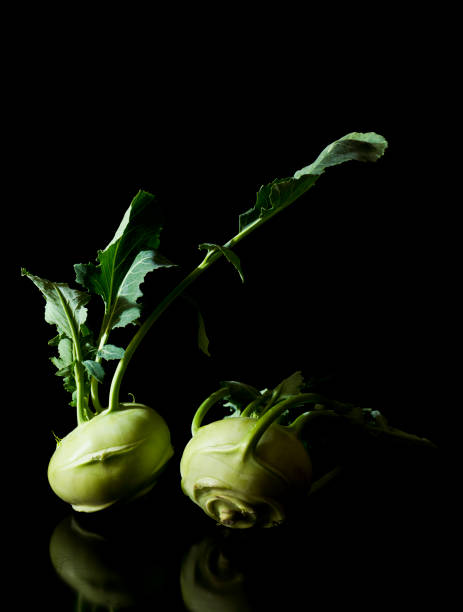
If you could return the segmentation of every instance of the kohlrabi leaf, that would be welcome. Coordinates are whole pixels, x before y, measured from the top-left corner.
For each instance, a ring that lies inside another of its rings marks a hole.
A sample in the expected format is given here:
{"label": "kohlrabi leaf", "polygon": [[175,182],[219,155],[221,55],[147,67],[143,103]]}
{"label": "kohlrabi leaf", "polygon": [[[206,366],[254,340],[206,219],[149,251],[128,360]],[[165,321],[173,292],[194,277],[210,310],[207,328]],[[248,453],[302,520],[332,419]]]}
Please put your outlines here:
{"label": "kohlrabi leaf", "polygon": [[62,337],[59,341],[58,345],[58,353],[59,357],[52,357],[51,360],[53,364],[57,367],[59,375],[63,375],[63,371],[72,366],[74,362],[73,347],[72,340],[66,337]]}
{"label": "kohlrabi leaf", "polygon": [[206,249],[210,252],[220,251],[229,262],[234,266],[238,273],[243,283],[244,282],[244,278],[241,267],[241,263],[239,258],[234,251],[227,247],[215,244],[208,243],[204,243],[198,246],[202,250]]}
{"label": "kohlrabi leaf", "polygon": [[[33,275],[22,269],[22,275],[27,276],[39,288],[46,300],[45,311],[45,320],[56,327],[58,334],[47,343],[58,348],[58,356],[50,359],[57,368],[57,375],[62,377],[65,390],[73,394],[71,405],[75,405],[76,385],[75,373],[76,355],[76,342],[83,360],[95,350],[90,341],[92,337],[91,333],[85,324],[87,313],[86,305],[90,298],[90,294],[70,288],[66,283],[56,283]],[[87,385],[85,379],[82,384]]]}
{"label": "kohlrabi leaf", "polygon": [[275,179],[272,183],[262,186],[257,195],[257,199],[253,208],[239,216],[239,231],[241,232],[258,220],[272,216],[277,212],[293,202],[303,194],[311,187],[326,168],[352,160],[374,162],[382,156],[388,145],[386,140],[381,136],[373,132],[365,133],[352,132],[332,143],[325,148],[314,162],[298,171],[292,177],[281,179]]}
{"label": "kohlrabi leaf", "polygon": [[59,344],[59,343],[63,337],[63,335],[61,334],[57,334],[59,335],[53,337],[53,338],[48,341],[48,345],[51,346],[58,346]]}
{"label": "kohlrabi leaf", "polygon": [[289,377],[282,381],[277,387],[280,393],[280,397],[294,395],[301,393],[304,385],[304,379],[300,371],[297,371]]}
{"label": "kohlrabi leaf", "polygon": [[157,252],[160,242],[160,234],[162,227],[161,211],[153,195],[145,191],[140,191],[132,201],[114,237],[104,250],[98,252],[98,264],[75,264],[76,280],[91,292],[101,296],[105,304],[105,327],[106,331],[116,327],[122,327],[139,319],[141,307],[137,300],[142,294],[140,287],[147,273],[157,268],[174,266]]}
{"label": "kohlrabi leaf", "polygon": [[85,321],[87,317],[87,308],[85,307],[90,298],[90,294],[70,288],[68,284],[51,282],[51,281],[37,277],[22,269],[22,275],[28,277],[39,289],[45,298],[46,302],[45,311],[45,320],[50,324],[56,325],[57,331],[62,335],[68,338],[72,338],[73,334],[73,328],[78,332]]}
{"label": "kohlrabi leaf", "polygon": [[134,323],[140,317],[141,309],[141,305],[137,300],[143,295],[140,287],[147,273],[159,267],[164,267],[170,264],[162,263],[156,258],[156,253],[150,249],[146,251],[140,251],[135,257],[131,265],[127,270],[125,276],[120,281],[117,293],[113,295],[108,303],[109,307],[107,311],[108,330],[117,327],[123,327],[130,323]]}
{"label": "kohlrabi leaf", "polygon": [[195,308],[197,312],[198,322],[198,330],[197,334],[198,344],[199,349],[205,354],[210,357],[209,346],[209,339],[206,332],[205,322],[197,301],[188,294],[184,292],[181,297],[185,301]]}
{"label": "kohlrabi leaf", "polygon": [[101,383],[103,382],[104,376],[105,374],[103,366],[99,363],[93,360],[84,360],[83,364],[89,376],[93,377]]}
{"label": "kohlrabi leaf", "polygon": [[204,318],[198,308],[198,345],[201,351],[205,354],[210,357],[209,346],[209,339],[206,333]]}
{"label": "kohlrabi leaf", "polygon": [[107,360],[121,359],[124,355],[125,351],[123,348],[110,344],[106,344],[98,351],[97,356],[100,358]]}

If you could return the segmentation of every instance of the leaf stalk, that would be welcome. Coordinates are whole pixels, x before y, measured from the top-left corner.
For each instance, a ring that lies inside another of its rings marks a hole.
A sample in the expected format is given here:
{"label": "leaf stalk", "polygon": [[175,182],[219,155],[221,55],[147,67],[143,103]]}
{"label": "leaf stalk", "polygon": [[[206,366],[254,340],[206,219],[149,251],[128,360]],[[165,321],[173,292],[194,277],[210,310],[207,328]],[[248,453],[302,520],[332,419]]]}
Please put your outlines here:
{"label": "leaf stalk", "polygon": [[78,330],[68,304],[59,288],[55,284],[55,289],[67,318],[73,342],[73,350],[75,357],[75,362],[74,367],[76,387],[77,421],[79,425],[89,420],[89,416],[85,393],[84,372],[82,364],[83,359]]}
{"label": "leaf stalk", "polygon": [[[119,400],[120,386],[128,365],[140,343],[152,326],[175,299],[181,295],[189,285],[191,285],[198,277],[216,261],[225,255],[220,249],[208,252],[203,261],[184,278],[158,305],[140,327],[126,348],[124,356],[119,362],[112,379],[109,395],[109,412],[118,408]],[[223,245],[226,249],[234,246],[282,209],[282,206],[271,214],[258,218],[247,226]]]}
{"label": "leaf stalk", "polygon": [[[179,283],[155,309],[138,330],[127,347],[124,357],[120,361],[115,371],[111,385],[109,403],[109,410],[117,409],[119,402],[119,394],[121,382],[130,361],[136,349],[148,331],[166,309],[183,291],[215,261],[225,255],[230,261],[229,250],[267,221],[286,208],[301,196],[312,186],[327,167],[353,159],[359,159],[363,161],[375,161],[383,154],[387,144],[383,137],[373,133],[363,134],[351,133],[325,148],[314,163],[295,173],[293,177],[272,183],[268,186],[271,190],[266,194],[264,189],[261,202],[258,195],[259,206],[253,209],[251,216],[245,214],[249,222],[242,226],[240,216],[240,231],[221,247],[209,251],[203,261]],[[272,201],[272,197],[276,198],[276,206]],[[237,267],[241,277],[241,270]],[[235,264],[232,257],[231,262]]]}
{"label": "leaf stalk", "polygon": [[323,397],[314,393],[303,393],[291,396],[273,406],[268,410],[257,420],[255,425],[245,437],[243,441],[243,458],[245,458],[253,453],[259,441],[269,427],[288,409],[292,406],[310,403],[316,404],[324,401]]}
{"label": "leaf stalk", "polygon": [[109,395],[109,412],[117,409],[119,405],[119,396],[122,379],[131,360],[135,351],[151,327],[174,300],[181,295],[190,284],[208,268],[210,264],[221,256],[218,251],[205,257],[204,261],[191,272],[163,299],[139,328],[128,345],[123,356],[115,370],[111,384]]}

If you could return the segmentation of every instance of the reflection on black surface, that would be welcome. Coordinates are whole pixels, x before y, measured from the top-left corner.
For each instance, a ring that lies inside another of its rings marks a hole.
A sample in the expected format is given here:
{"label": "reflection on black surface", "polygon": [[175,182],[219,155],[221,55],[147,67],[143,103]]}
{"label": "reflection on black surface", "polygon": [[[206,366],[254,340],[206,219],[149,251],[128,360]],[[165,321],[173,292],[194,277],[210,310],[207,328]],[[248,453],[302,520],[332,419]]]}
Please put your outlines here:
{"label": "reflection on black surface", "polygon": [[306,525],[281,526],[277,528],[240,531],[219,527],[191,546],[184,557],[180,574],[180,586],[183,600],[188,612],[248,612],[277,609],[302,609],[301,602],[310,600],[314,606],[323,601],[325,605],[339,605],[342,601],[353,600],[357,585],[351,578],[349,565],[345,560],[349,544],[339,536],[340,530],[335,527],[332,534],[320,535],[321,523],[314,524],[312,535]]}
{"label": "reflection on black surface", "polygon": [[80,525],[75,515],[70,515],[59,523],[51,536],[49,549],[51,562],[56,572],[63,581],[75,591],[81,609],[88,604],[111,610],[133,607],[148,601],[157,602],[164,594],[169,566],[166,556],[155,555],[151,547],[151,539],[148,534],[144,541],[140,538],[124,537],[123,525],[118,533],[106,535],[90,531]]}
{"label": "reflection on black surface", "polygon": [[427,480],[431,474],[429,460],[404,453],[398,455],[395,466],[389,453],[385,453],[381,461],[378,455],[362,473],[346,473],[330,486],[309,500],[297,516],[278,527],[271,529],[232,530],[217,526],[196,540],[185,553],[180,574],[180,584],[183,600],[189,612],[243,611],[308,609],[323,604],[324,609],[354,605],[356,609],[368,610],[380,603],[390,606],[403,603],[431,601],[435,595],[435,583],[424,579],[436,558],[436,535],[429,522],[434,510]]}
{"label": "reflection on black surface", "polygon": [[227,557],[219,538],[207,537],[200,542],[192,546],[186,555],[182,564],[180,582],[183,600],[188,610],[194,612],[208,611],[213,612],[231,612],[239,610],[243,612],[251,611],[244,583],[245,578],[243,572]]}
{"label": "reflection on black surface", "polygon": [[[218,526],[182,494],[173,477],[146,498],[120,509],[88,516],[74,513],[59,521],[48,542],[51,563],[61,582],[74,592],[81,611],[98,606],[98,610],[180,610],[212,612],[309,609],[322,603],[324,609],[352,604],[358,610],[366,610],[379,603],[392,606],[399,602],[415,606],[435,598],[436,584],[430,578],[430,570],[435,567],[438,548],[436,524],[437,500],[433,486],[441,471],[433,454],[428,456],[395,449],[394,453],[377,451],[362,469],[346,470],[337,480],[312,497],[283,525],[270,529],[233,530]],[[68,610],[54,591],[60,612]]]}

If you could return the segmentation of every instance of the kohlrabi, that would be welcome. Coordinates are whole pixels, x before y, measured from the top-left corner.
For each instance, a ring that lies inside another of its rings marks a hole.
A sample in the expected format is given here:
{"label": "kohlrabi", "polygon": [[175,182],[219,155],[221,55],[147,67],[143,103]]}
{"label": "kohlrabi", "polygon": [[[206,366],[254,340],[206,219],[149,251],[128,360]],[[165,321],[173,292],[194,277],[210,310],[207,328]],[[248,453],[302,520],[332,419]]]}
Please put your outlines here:
{"label": "kohlrabi", "polygon": [[[316,462],[316,456],[312,457],[302,437],[305,428],[315,421],[327,419],[348,424],[369,435],[399,439],[408,444],[434,446],[428,440],[390,427],[380,412],[330,400],[316,393],[303,391],[304,383],[301,373],[297,372],[272,390],[259,391],[250,386],[235,382],[227,382],[202,403],[195,414],[192,424],[192,437],[185,448],[180,464],[181,484],[184,493],[217,523],[231,528],[270,527],[280,524],[309,494],[319,489],[339,473],[341,466],[333,466],[325,472]],[[201,425],[211,407],[221,404],[225,408],[231,408],[233,413],[220,420]]]}
{"label": "kohlrabi", "polygon": [[[205,243],[198,247],[206,251],[203,261],[195,268],[162,299],[150,314],[141,316],[141,287],[148,272],[174,266],[159,253],[162,224],[159,203],[149,192],[141,191],[135,196],[110,243],[98,253],[96,263],[74,265],[76,280],[82,289],[76,289],[65,283],[49,281],[22,270],[46,297],[45,320],[56,327],[56,335],[49,343],[58,353],[52,360],[66,390],[72,394],[71,405],[76,408],[78,426],[58,442],[48,470],[50,485],[57,495],[80,511],[93,512],[143,494],[153,486],[166,463],[173,454],[168,425],[153,407],[119,401],[121,384],[129,362],[150,328],[177,297],[213,263],[223,256],[235,267],[243,279],[240,261],[233,248],[238,242],[304,194],[327,168],[350,160],[375,161],[382,156],[387,146],[385,139],[374,133],[351,133],[327,146],[313,163],[296,172],[292,177],[275,180],[259,189],[255,205],[239,217],[239,232],[224,245]],[[256,433],[254,420],[245,416],[234,422],[236,429],[228,443],[232,445],[246,434],[250,440],[243,460],[246,465],[261,453],[273,470],[268,482],[273,483],[267,512],[269,522],[280,520],[282,504],[271,501],[286,494],[274,477],[281,469],[294,487],[304,490],[310,480],[310,464],[292,429],[279,430],[276,426],[269,430],[260,423]],[[94,335],[87,323],[87,305],[93,295],[102,298],[104,305],[99,332]],[[109,337],[113,330],[136,324],[136,331],[125,348],[109,343]],[[105,402],[100,397],[108,359],[117,361]],[[278,437],[278,448],[289,448],[283,467],[279,467],[281,450],[275,455],[267,441]],[[199,346],[206,354],[208,343],[203,321],[199,314]],[[225,444],[229,433],[220,432],[221,439]],[[243,505],[243,515],[253,513]],[[228,511],[225,507],[218,512],[225,517]],[[260,450],[256,450],[256,441],[261,438]],[[245,470],[243,478],[250,477]]]}

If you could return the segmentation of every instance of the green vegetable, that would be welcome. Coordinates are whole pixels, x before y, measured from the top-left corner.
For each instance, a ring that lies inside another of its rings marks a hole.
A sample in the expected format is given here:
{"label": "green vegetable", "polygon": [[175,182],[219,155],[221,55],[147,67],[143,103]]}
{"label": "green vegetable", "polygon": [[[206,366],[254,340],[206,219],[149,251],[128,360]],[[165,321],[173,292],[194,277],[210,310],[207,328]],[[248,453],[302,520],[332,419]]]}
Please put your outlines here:
{"label": "green vegetable", "polygon": [[[60,442],[50,464],[49,474],[50,484],[57,494],[79,510],[95,511],[147,489],[172,454],[167,426],[152,408],[142,408],[148,422],[143,426],[138,422],[140,406],[120,403],[120,387],[127,368],[140,343],[165,310],[213,263],[223,256],[235,267],[243,281],[241,262],[233,249],[238,242],[301,196],[313,185],[326,168],[349,160],[374,161],[381,157],[387,146],[385,139],[374,133],[351,133],[327,146],[315,161],[290,177],[276,180],[260,189],[254,206],[240,216],[238,233],[225,244],[202,243],[199,248],[207,251],[203,261],[195,268],[144,318],[141,314],[142,282],[155,271],[175,266],[159,253],[162,222],[161,208],[151,193],[141,191],[136,195],[125,214],[113,238],[103,250],[98,251],[96,263],[78,264],[74,266],[77,282],[82,289],[71,288],[68,284],[50,281],[21,270],[40,289],[46,301],[45,320],[56,327],[56,334],[49,343],[58,353],[51,359],[77,412],[77,428]],[[87,324],[87,309],[93,296],[103,300],[104,312],[98,334],[94,334]],[[125,348],[109,343],[111,331],[130,325],[136,326],[133,337]],[[198,343],[201,350],[209,356],[208,340],[202,315],[198,312]],[[103,402],[100,396],[107,379],[108,363],[111,359],[117,362],[107,393],[107,402]],[[74,498],[75,482],[83,484]],[[102,429],[106,432],[104,439],[99,436]],[[140,442],[136,449],[130,445]]]}
{"label": "green vegetable", "polygon": [[[235,383],[227,384],[205,400],[197,410],[192,423],[192,438],[184,449],[180,465],[182,491],[217,522],[230,528],[247,528],[255,526],[269,527],[284,522],[288,507],[295,504],[305,496],[312,481],[312,462],[298,435],[297,426],[281,426],[275,422],[287,408],[287,398],[292,398],[290,386],[299,388],[301,380],[298,372],[293,377],[282,383],[271,394],[267,391],[261,393],[251,387]],[[234,411],[231,417],[201,426],[203,420],[211,408],[223,400]]]}
{"label": "green vegetable", "polygon": [[168,427],[160,415],[147,406],[134,403],[123,403],[116,411],[99,413],[91,420],[81,424],[60,441],[49,463],[48,476],[51,487],[58,496],[72,505],[75,511],[93,512],[107,507],[120,500],[132,499],[149,491],[154,485],[162,469],[173,454]]}
{"label": "green vegetable", "polygon": [[[182,491],[219,524],[232,528],[271,527],[280,524],[309,494],[318,490],[339,474],[341,466],[337,466],[320,475],[315,481],[313,477],[316,466],[301,437],[306,426],[317,419],[334,420],[353,425],[367,435],[388,437],[409,444],[434,447],[430,441],[390,427],[380,412],[334,401],[312,392],[303,392],[304,381],[299,371],[271,390],[258,391],[252,387],[235,382],[227,383],[203,402],[196,412],[192,424],[192,438],[185,447],[180,465]],[[221,420],[202,425],[203,420],[211,408],[222,402],[233,413]],[[312,407],[292,418],[291,411],[308,405]]]}
{"label": "green vegetable", "polygon": [[[268,527],[285,520],[286,508],[297,494],[305,494],[310,486],[312,471],[311,461],[302,444],[292,432],[277,425],[268,428],[260,438],[256,431],[254,418],[237,418],[228,421],[223,420],[212,423],[202,428],[186,446],[181,462],[182,490],[211,517],[219,523],[233,528],[245,528],[257,525]],[[257,439],[259,444],[252,446]]]}

